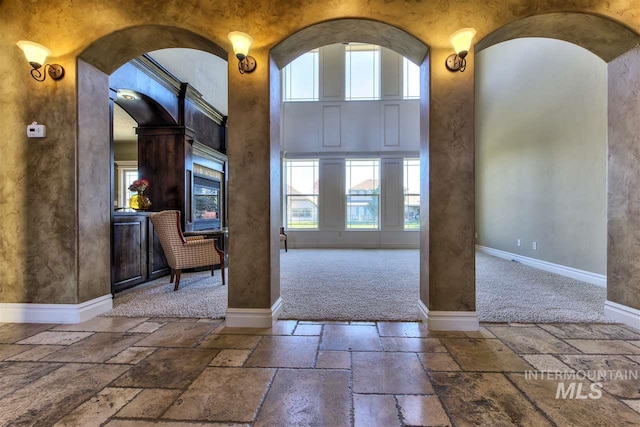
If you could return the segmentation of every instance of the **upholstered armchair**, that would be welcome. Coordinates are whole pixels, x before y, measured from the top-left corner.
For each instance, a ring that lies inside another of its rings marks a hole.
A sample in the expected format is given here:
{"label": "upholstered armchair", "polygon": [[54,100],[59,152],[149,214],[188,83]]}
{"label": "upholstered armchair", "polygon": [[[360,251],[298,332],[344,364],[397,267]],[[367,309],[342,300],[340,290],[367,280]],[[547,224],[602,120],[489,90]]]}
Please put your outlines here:
{"label": "upholstered armchair", "polygon": [[288,252],[287,243],[287,235],[284,230],[284,227],[280,227],[280,242],[284,242],[285,250],[285,252]]}
{"label": "upholstered armchair", "polygon": [[182,269],[211,266],[211,274],[214,275],[214,264],[221,264],[222,284],[225,285],[225,277],[224,254],[218,247],[215,239],[206,239],[202,236],[184,237],[180,224],[180,212],[176,210],[169,210],[150,214],[150,219],[158,235],[171,271],[170,284],[175,280],[174,291],[178,291]]}

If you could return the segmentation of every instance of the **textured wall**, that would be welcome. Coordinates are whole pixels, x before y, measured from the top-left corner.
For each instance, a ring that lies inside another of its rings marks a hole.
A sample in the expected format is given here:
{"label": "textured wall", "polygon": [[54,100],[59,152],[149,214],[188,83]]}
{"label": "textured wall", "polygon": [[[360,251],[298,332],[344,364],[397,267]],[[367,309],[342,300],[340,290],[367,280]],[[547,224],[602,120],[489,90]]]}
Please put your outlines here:
{"label": "textured wall", "polygon": [[[29,77],[29,67],[15,42],[23,38],[31,39],[39,26],[37,22],[31,22],[19,7],[3,3],[0,10],[2,19],[0,37],[1,52],[0,71],[7,90],[0,105],[0,122],[4,135],[0,144],[3,160],[0,172],[0,238],[2,249],[0,256],[0,299],[4,302],[76,303],[77,299],[77,283],[76,260],[75,173],[76,105],[74,68],[68,69],[65,78],[58,82],[37,82]],[[26,139],[25,128],[34,121],[47,125],[47,139]],[[66,65],[71,58],[65,55],[60,62]]]}
{"label": "textured wall", "polygon": [[[6,85],[3,96],[0,100],[0,124],[6,134],[15,137],[0,139],[0,150],[4,159],[0,164],[0,247],[0,301],[9,302],[25,301],[34,295],[27,295],[28,290],[24,284],[32,280],[27,277],[27,266],[29,257],[28,242],[24,237],[27,227],[26,205],[29,192],[27,179],[28,169],[28,155],[30,151],[43,150],[46,144],[44,140],[35,145],[22,136],[32,114],[26,103],[16,101],[21,99],[23,93],[33,86],[30,90],[35,91],[37,83],[28,77],[28,65],[21,55],[9,55],[2,53],[0,57],[0,73]],[[26,23],[27,17],[4,11],[0,5],[1,24],[3,29],[0,33],[0,38],[6,46],[5,34],[16,34]],[[42,92],[41,97],[48,96]]]}
{"label": "textured wall", "polygon": [[428,304],[430,290],[429,281],[430,277],[429,272],[430,238],[430,217],[429,213],[430,197],[430,158],[429,154],[430,148],[430,140],[429,136],[430,132],[429,124],[430,120],[430,104],[429,100],[431,96],[430,81],[430,73],[431,55],[429,52],[420,66],[420,91],[421,95],[420,104],[420,116],[424,118],[420,124],[420,178],[421,186],[420,209],[420,300]]}
{"label": "textured wall", "polygon": [[[230,96],[229,103],[228,135],[229,141],[227,154],[229,158],[229,281],[230,285],[229,306],[246,308],[261,307],[270,307],[272,299],[271,293],[272,271],[270,267],[274,243],[272,230],[273,226],[271,207],[271,151],[270,142],[271,126],[269,88],[270,65],[267,49],[254,49],[251,54],[259,64],[253,73],[241,75],[237,70],[237,60],[229,60],[229,86],[230,94],[240,94],[240,96]],[[276,161],[279,166],[279,141],[277,141],[278,152]]]}
{"label": "textured wall", "polygon": [[428,48],[423,42],[390,25],[380,22],[349,19],[341,19],[313,25],[297,32],[286,39],[273,48],[272,55],[280,69],[302,54],[316,48],[336,43],[336,41],[345,42],[370,43],[388,48],[411,60],[415,63],[421,63],[426,55]]}
{"label": "textured wall", "polygon": [[110,111],[108,102],[97,103],[93,101],[109,92],[109,79],[107,75],[79,59],[78,64],[78,144],[76,150],[79,161],[77,171],[78,237],[78,260],[77,264],[78,278],[78,302],[84,302],[110,293],[110,258],[111,252],[110,219],[111,199],[110,185],[105,184],[111,182],[111,163],[104,159],[110,159]]}
{"label": "textured wall", "polygon": [[[104,36],[125,28],[147,25],[180,27],[180,31],[163,28],[140,27],[139,37],[131,39],[121,32],[118,44],[109,43],[84,59],[103,71],[111,72],[97,63],[121,63],[145,51],[167,47],[197,47],[214,52],[209,43],[228,49],[227,32],[245,30],[256,39],[253,55],[258,61],[258,69],[251,75],[240,76],[231,60],[229,86],[229,129],[231,242],[230,281],[246,288],[229,298],[233,307],[268,307],[272,299],[269,287],[274,239],[269,182],[272,171],[270,153],[268,50],[293,33],[316,23],[339,18],[368,18],[396,26],[436,50],[433,56],[431,155],[430,229],[431,241],[429,304],[431,309],[473,309],[473,55],[466,73],[447,74],[442,63],[450,51],[448,36],[465,25],[478,28],[478,40],[503,25],[526,16],[562,10],[594,13],[610,17],[637,31],[640,27],[640,6],[626,2],[583,0],[513,0],[444,2],[416,2],[408,0],[340,0],[316,1],[256,0],[250,4],[230,0],[208,1],[95,0],[31,1],[6,0],[0,3],[0,72],[7,91],[0,104],[0,119],[4,134],[0,147],[5,160],[0,168],[0,214],[3,219],[0,231],[0,285],[0,300],[8,302],[76,302],[79,290],[76,263],[86,261],[77,249],[78,209],[75,198],[78,181],[75,158],[77,121],[76,94],[76,57],[91,44]],[[62,81],[37,83],[28,77],[28,67],[15,43],[22,38],[47,44],[68,73]],[[49,125],[49,136],[43,141],[26,141],[23,128],[34,119]]]}
{"label": "textured wall", "polygon": [[608,64],[608,91],[609,95],[608,114],[608,195],[607,199],[608,215],[608,234],[607,299],[640,310],[640,174],[638,173],[640,165],[640,82],[640,48],[635,48]]}
{"label": "textured wall", "polygon": [[526,37],[543,37],[561,40],[580,45],[605,61],[610,61],[629,50],[637,44],[637,35],[628,29],[612,21],[602,19],[597,16],[589,14],[561,13],[549,13],[544,15],[532,16],[508,24],[493,32],[476,45],[476,52],[503,41]]}
{"label": "textured wall", "polygon": [[[586,50],[566,42],[551,39],[529,38],[506,42],[479,52],[476,56],[476,217],[477,244],[599,274],[606,274],[606,156],[607,134],[607,65],[600,58]],[[537,245],[536,251],[531,247],[534,240]]]}
{"label": "textured wall", "polygon": [[466,72],[450,72],[442,65],[451,51],[447,49],[431,49],[431,62],[429,161],[429,310],[440,311],[474,311],[475,305],[474,186],[474,78],[474,54],[469,52]]}

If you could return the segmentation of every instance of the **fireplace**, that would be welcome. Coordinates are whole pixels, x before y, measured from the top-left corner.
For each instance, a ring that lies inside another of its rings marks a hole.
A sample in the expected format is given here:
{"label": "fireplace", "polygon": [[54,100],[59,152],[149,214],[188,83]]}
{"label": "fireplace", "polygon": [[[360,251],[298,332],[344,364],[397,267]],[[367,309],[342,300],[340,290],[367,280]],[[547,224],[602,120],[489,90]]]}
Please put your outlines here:
{"label": "fireplace", "polygon": [[193,198],[193,207],[194,211],[193,222],[193,231],[221,228],[221,185],[219,180],[194,175]]}

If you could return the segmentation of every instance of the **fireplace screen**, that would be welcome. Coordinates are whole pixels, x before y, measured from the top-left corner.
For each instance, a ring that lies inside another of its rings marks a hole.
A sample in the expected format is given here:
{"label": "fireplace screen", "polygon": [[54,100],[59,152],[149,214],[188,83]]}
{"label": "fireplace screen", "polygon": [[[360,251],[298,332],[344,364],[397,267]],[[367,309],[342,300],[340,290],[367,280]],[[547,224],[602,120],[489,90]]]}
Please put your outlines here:
{"label": "fireplace screen", "polygon": [[220,181],[194,176],[194,186],[193,190],[194,202],[194,230],[200,230],[220,228],[221,224],[220,219],[221,214],[220,203]]}

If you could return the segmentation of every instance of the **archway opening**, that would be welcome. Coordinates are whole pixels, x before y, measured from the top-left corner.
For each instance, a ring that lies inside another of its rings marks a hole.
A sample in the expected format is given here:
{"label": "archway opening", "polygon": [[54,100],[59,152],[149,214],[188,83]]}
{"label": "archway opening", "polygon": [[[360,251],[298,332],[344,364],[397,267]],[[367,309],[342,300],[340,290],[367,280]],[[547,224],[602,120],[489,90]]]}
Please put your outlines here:
{"label": "archway opening", "polygon": [[[620,241],[612,241],[612,218],[620,208],[611,202],[623,188],[611,185],[611,177],[622,173],[611,161],[611,152],[619,152],[621,141],[610,132],[621,120],[610,113],[616,108],[610,88],[613,82],[628,87],[633,84],[610,70],[640,41],[637,35],[619,24],[599,16],[575,13],[554,13],[530,17],[510,23],[487,36],[477,44],[476,93],[476,242],[480,251],[548,271],[543,272],[479,256],[477,275],[478,308],[481,320],[526,322],[597,321],[619,320],[607,315],[604,286],[611,280],[612,253],[621,249]],[[503,294],[490,298],[500,287],[510,274],[519,275],[516,283],[503,288]],[[621,284],[614,279],[607,287],[608,298]],[[504,271],[492,277],[497,268]],[[549,271],[562,276],[549,276]]]}
{"label": "archway opening", "polygon": [[[417,320],[420,295],[428,293],[428,276],[420,275],[421,269],[428,270],[428,197],[419,197],[428,193],[428,165],[428,144],[424,131],[428,127],[428,47],[412,36],[392,26],[370,20],[344,19],[316,24],[290,36],[271,51],[273,73],[278,73],[278,79],[272,78],[271,91],[281,97],[272,104],[272,154],[275,145],[281,157],[281,214],[278,218],[285,230],[289,253],[282,251],[276,259],[281,260],[280,289],[285,305],[283,316],[287,318],[353,320]],[[408,263],[413,272],[406,277],[410,296],[394,302],[394,278],[385,278],[384,263],[392,270]],[[332,292],[329,285],[339,285],[341,292]],[[411,75],[414,88],[403,84]],[[377,278],[388,282],[379,290]],[[367,281],[372,285],[368,296],[366,290]],[[362,262],[376,263],[367,267]]]}
{"label": "archway opening", "polygon": [[[182,147],[183,155],[180,169],[182,184],[165,182],[167,174],[162,174],[154,183],[158,191],[165,191],[164,195],[155,195],[157,209],[181,209],[184,227],[193,221],[192,199],[193,181],[196,174],[193,169],[194,144],[205,137],[224,144],[224,116],[205,105],[200,94],[187,84],[171,78],[170,73],[163,77],[161,69],[150,79],[134,79],[137,74],[149,76],[154,74],[154,64],[148,57],[140,56],[148,52],[171,48],[193,49],[206,52],[222,59],[225,65],[223,69],[226,77],[226,51],[201,35],[180,28],[150,25],[124,29],[107,35],[88,46],[78,57],[78,128],[77,155],[78,205],[85,207],[78,211],[79,230],[78,235],[78,282],[80,298],[86,300],[112,293],[113,273],[112,253],[114,245],[113,229],[114,217],[114,174],[111,120],[113,103],[117,103],[136,119],[138,126],[138,136],[154,134],[177,141],[178,136],[184,139],[183,143],[174,143],[174,147]],[[132,81],[123,80],[110,86],[109,75],[135,58],[141,65],[130,74]],[[144,262],[154,256],[150,248],[150,252],[137,254],[139,274],[133,274],[139,281],[141,274],[156,275],[160,273]],[[187,123],[202,115],[219,121],[219,129],[208,135],[204,131],[196,134],[207,125]],[[141,251],[154,245],[145,241],[138,242]],[[139,238],[149,224],[139,223]],[[168,191],[175,187],[175,194],[165,197]],[[165,132],[151,132],[153,126]],[[204,142],[202,152],[209,152]]]}

